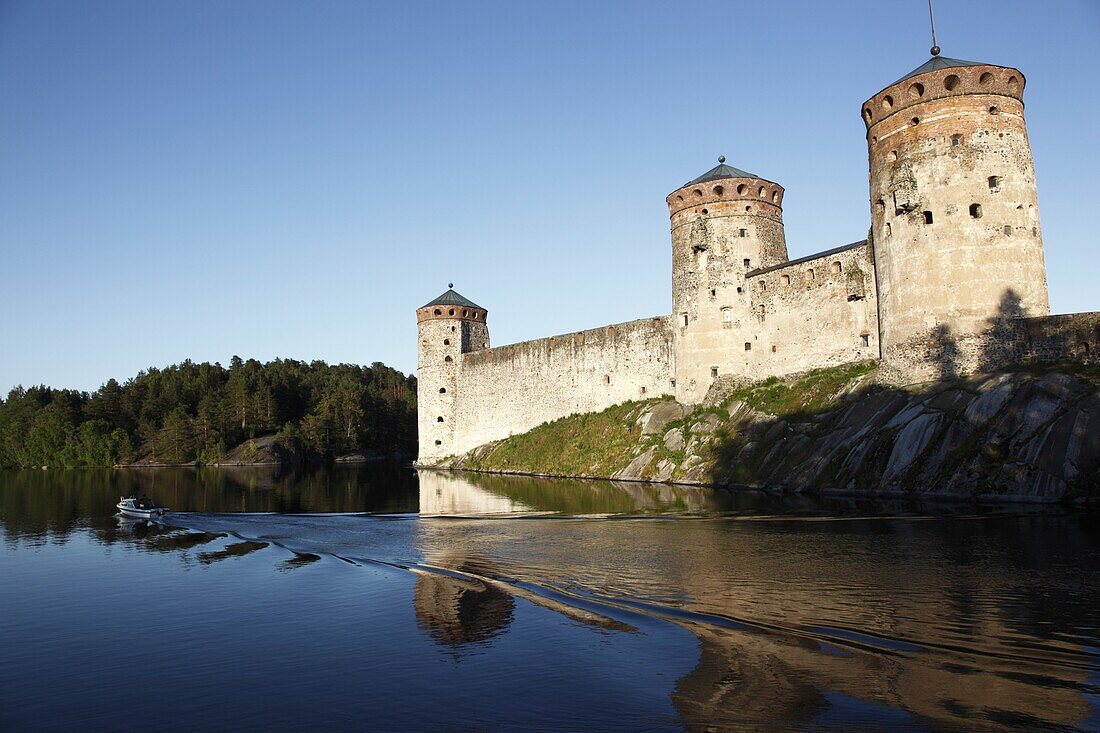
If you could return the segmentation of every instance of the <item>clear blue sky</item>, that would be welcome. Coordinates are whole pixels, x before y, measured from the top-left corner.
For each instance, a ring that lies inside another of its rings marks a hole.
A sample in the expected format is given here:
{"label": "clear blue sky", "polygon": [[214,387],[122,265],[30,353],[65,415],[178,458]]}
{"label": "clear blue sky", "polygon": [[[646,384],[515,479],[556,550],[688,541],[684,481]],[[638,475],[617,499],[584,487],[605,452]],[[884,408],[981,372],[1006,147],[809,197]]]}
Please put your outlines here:
{"label": "clear blue sky", "polygon": [[[406,372],[416,370],[415,309],[455,282],[458,291],[489,309],[492,340],[500,344],[669,312],[671,259],[665,194],[714,165],[716,156],[785,185],[785,221],[792,258],[864,238],[869,223],[862,100],[929,58],[924,0],[739,3],[440,3],[0,0],[0,389],[41,382],[84,389],[188,358],[226,362],[233,356],[389,364]],[[945,56],[1018,66],[1027,76],[1027,117],[1035,156],[1053,311],[1099,310],[1095,189],[1100,143],[1094,127],[1100,116],[1100,3],[1090,0],[937,0],[937,21]]]}

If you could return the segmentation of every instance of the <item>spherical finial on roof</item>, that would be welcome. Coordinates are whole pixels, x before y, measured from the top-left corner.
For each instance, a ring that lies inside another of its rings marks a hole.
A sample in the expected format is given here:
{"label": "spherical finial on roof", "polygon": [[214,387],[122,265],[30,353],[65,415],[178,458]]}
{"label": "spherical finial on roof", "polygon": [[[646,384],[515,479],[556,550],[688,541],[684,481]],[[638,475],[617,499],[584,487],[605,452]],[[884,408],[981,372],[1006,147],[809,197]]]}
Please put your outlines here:
{"label": "spherical finial on roof", "polygon": [[726,160],[724,155],[720,155],[718,158],[718,162],[721,164],[725,162],[725,160]]}
{"label": "spherical finial on roof", "polygon": [[939,46],[938,45],[934,45],[931,49],[930,51],[933,56],[937,56],[940,54],[941,50]]}
{"label": "spherical finial on roof", "polygon": [[448,283],[448,287],[449,289],[453,289],[454,285],[453,283]]}

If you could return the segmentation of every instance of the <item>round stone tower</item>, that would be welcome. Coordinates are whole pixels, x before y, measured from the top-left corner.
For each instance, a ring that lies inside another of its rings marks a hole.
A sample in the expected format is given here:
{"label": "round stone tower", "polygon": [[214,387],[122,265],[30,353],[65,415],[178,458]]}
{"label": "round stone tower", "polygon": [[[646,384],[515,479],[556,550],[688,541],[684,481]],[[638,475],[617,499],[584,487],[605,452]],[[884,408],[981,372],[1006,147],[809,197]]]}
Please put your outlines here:
{"label": "round stone tower", "polygon": [[459,378],[462,354],[490,347],[487,323],[487,310],[459,295],[450,284],[446,292],[417,310],[419,348],[418,353],[418,402],[419,463],[429,463],[454,453],[456,407],[461,387]]}
{"label": "round stone tower", "polygon": [[1024,75],[1014,68],[936,56],[863,103],[862,114],[867,130],[872,231],[880,313],[880,331],[883,360],[911,378],[929,378],[959,370],[969,371],[989,364],[985,333],[1022,316],[1047,315],[1049,307],[1034,168],[1024,117]]}
{"label": "round stone tower", "polygon": [[746,341],[745,332],[758,322],[750,316],[750,297],[745,281],[745,272],[788,261],[782,217],[783,186],[730,166],[720,156],[719,165],[671,193],[666,199],[670,210],[673,257],[673,324],[675,361],[675,396],[680,403],[700,403],[716,376],[745,372],[744,356],[735,349]]}

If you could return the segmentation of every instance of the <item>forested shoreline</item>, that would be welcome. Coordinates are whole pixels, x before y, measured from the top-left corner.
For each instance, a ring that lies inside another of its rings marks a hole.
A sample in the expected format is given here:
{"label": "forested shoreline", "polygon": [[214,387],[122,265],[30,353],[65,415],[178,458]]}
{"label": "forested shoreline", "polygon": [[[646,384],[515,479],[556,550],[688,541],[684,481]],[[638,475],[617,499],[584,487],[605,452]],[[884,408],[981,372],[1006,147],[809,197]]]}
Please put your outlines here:
{"label": "forested shoreline", "polygon": [[189,360],[162,369],[150,368],[121,384],[113,378],[93,393],[45,386],[15,387],[0,404],[0,468],[108,466],[131,464],[217,464],[229,458],[247,463],[253,456],[256,439],[273,435],[265,444],[273,446],[278,455],[304,461],[325,461],[349,454],[412,457],[416,449],[416,379],[377,362],[368,367],[277,359],[266,363],[234,356],[228,368],[218,363],[194,363]]}

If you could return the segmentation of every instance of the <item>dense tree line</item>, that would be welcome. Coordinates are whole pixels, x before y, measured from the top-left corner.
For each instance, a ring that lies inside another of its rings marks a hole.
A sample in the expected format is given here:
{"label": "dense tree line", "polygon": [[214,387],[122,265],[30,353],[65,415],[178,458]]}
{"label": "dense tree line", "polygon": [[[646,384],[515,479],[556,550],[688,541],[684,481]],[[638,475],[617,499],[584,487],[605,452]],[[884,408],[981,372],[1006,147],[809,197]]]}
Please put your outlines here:
{"label": "dense tree line", "polygon": [[0,404],[0,467],[55,466],[106,466],[146,459],[162,463],[219,463],[234,447],[265,435],[277,435],[276,443],[296,455],[322,460],[357,451],[373,454],[414,455],[416,443],[416,380],[378,362],[366,367],[278,359],[264,364],[234,357],[230,365],[185,362],[162,369],[151,368],[122,384],[112,379],[93,393],[39,386],[13,389]]}

